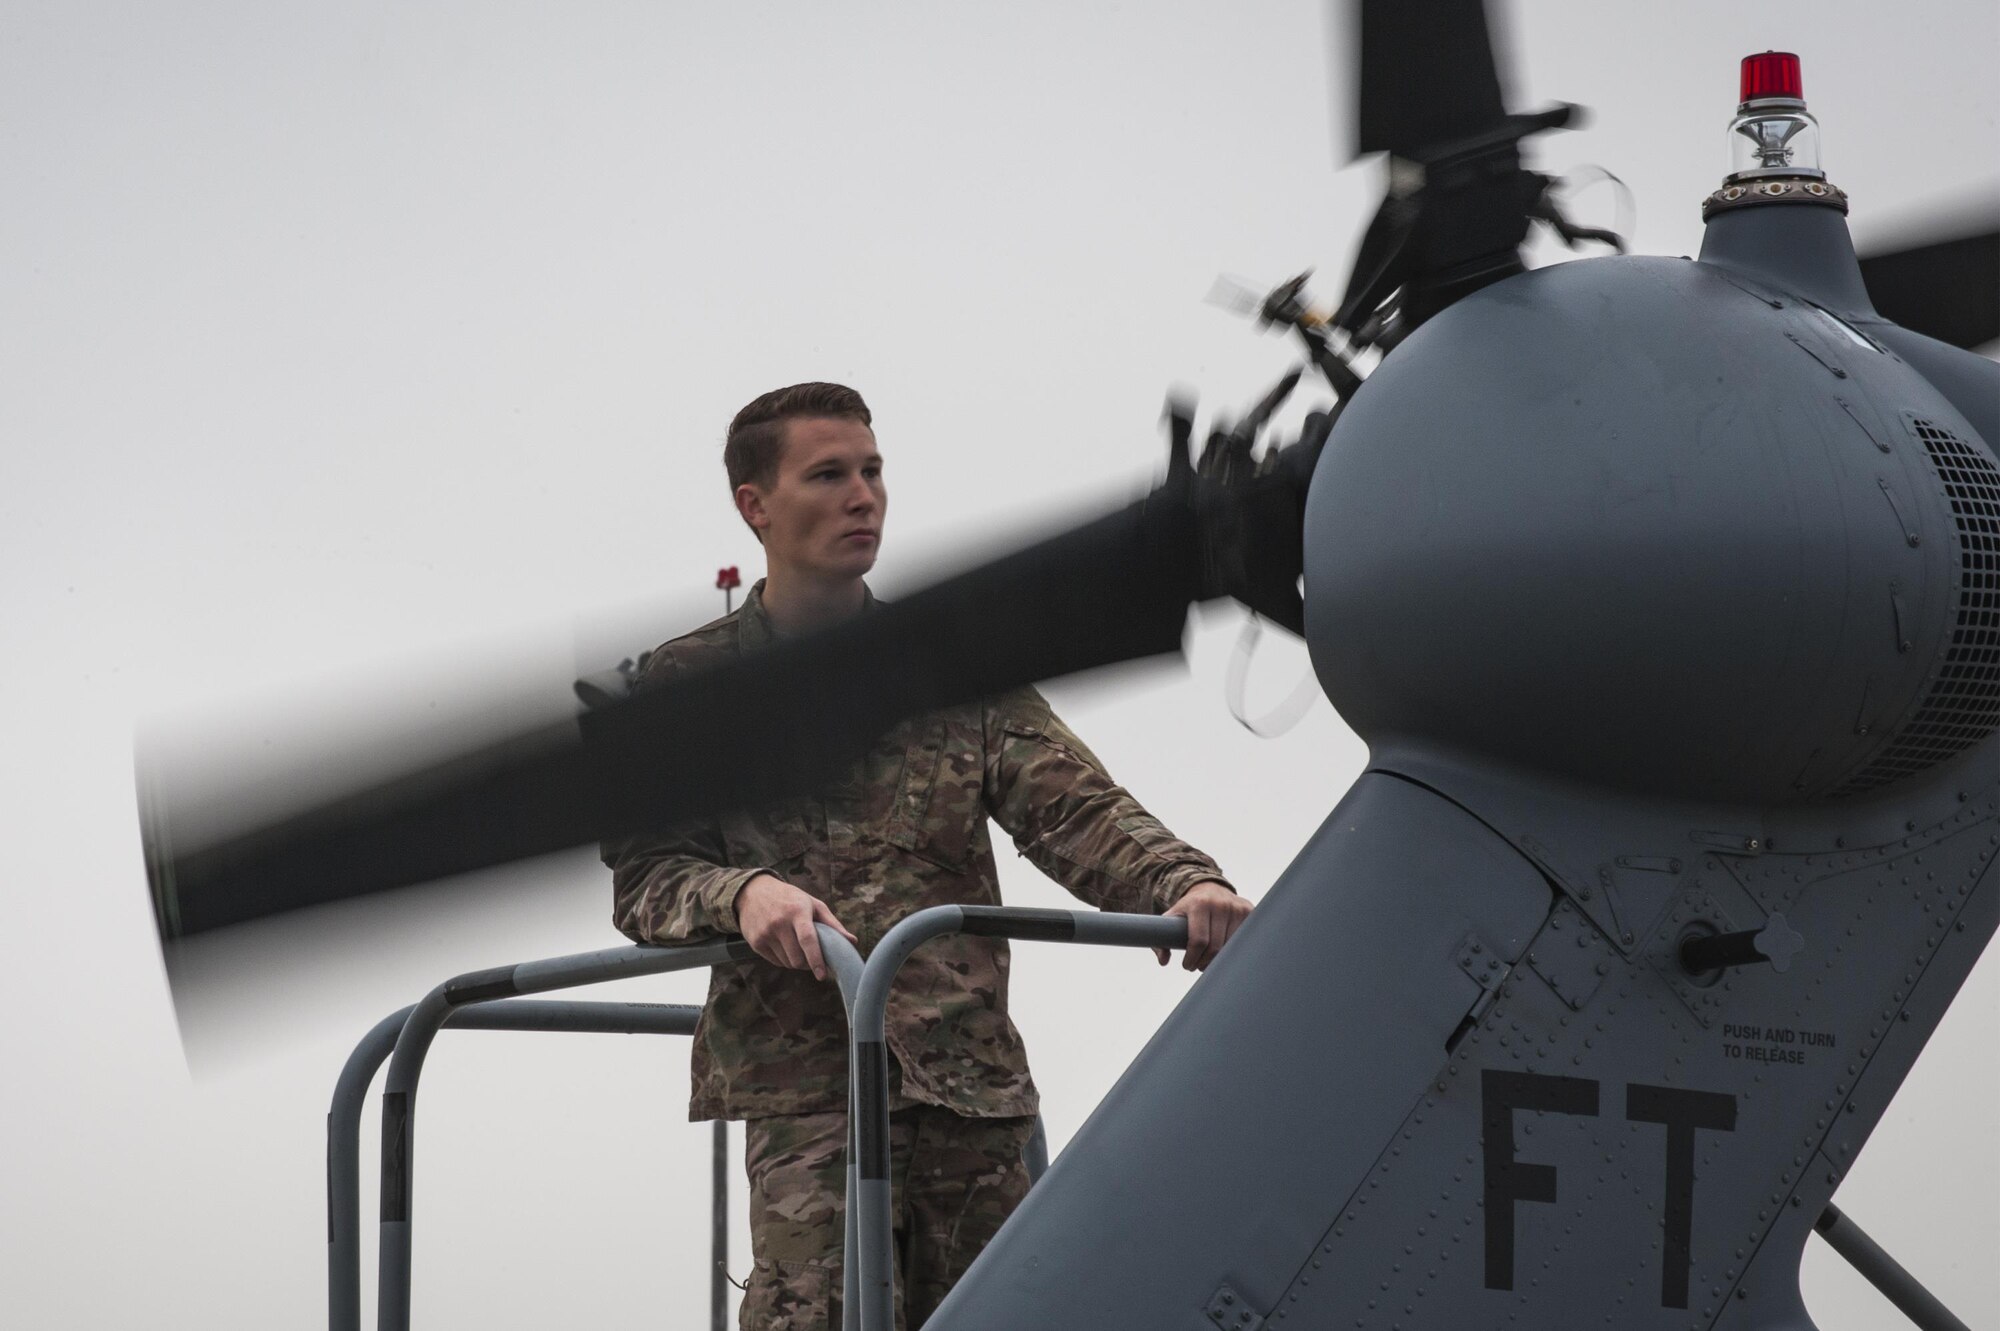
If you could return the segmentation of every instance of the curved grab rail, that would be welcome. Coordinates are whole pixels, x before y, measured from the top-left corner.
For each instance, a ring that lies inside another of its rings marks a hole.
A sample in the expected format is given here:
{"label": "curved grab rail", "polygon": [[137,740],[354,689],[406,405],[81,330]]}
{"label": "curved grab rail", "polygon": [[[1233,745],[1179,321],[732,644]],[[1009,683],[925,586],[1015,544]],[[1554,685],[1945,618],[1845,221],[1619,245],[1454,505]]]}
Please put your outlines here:
{"label": "curved grab rail", "polygon": [[410,1309],[411,1205],[416,1090],[427,1052],[435,1036],[457,1009],[498,999],[712,965],[754,955],[742,938],[668,947],[635,945],[526,962],[457,976],[437,986],[413,1007],[395,1039],[383,1092],[378,1302],[377,1331],[408,1331]]}
{"label": "curved grab rail", "polygon": [[1836,1206],[1829,1202],[1815,1223],[1815,1231],[1921,1331],[1969,1331],[1969,1327]]}
{"label": "curved grab rail", "polygon": [[1188,924],[1184,918],[1074,910],[946,905],[917,911],[893,927],[868,958],[850,1013],[850,1097],[858,1111],[850,1115],[851,1135],[848,1212],[852,1236],[845,1318],[848,1331],[893,1331],[893,1221],[889,1167],[889,1130],[886,1017],[889,994],[897,971],[922,942],[950,933],[1107,946],[1185,948]]}
{"label": "curved grab rail", "polygon": [[[327,1119],[327,1142],[329,1331],[360,1331],[360,1283],[359,1136],[363,1105],[370,1082],[390,1053],[399,1033],[415,1007],[406,1005],[377,1023],[354,1048],[338,1077]],[[701,1014],[699,1006],[649,1003],[578,1002],[508,999],[456,1008],[448,1015],[447,1024],[455,1028],[522,1031],[691,1034]]]}
{"label": "curved grab rail", "polygon": [[[669,947],[637,945],[546,959],[457,976],[438,986],[420,1002],[397,1010],[377,1023],[353,1050],[339,1075],[328,1117],[329,1325],[332,1331],[359,1331],[359,1126],[368,1085],[383,1062],[394,1054],[384,1095],[383,1211],[378,1290],[378,1327],[408,1327],[410,1295],[410,1204],[414,1096],[431,1040],[444,1025],[470,1029],[692,1034],[702,1010],[696,1006],[647,1003],[559,1002],[510,997],[745,959],[753,954],[741,938]],[[822,948],[849,1011],[864,971],[861,957],[843,936],[819,925]]]}
{"label": "curved grab rail", "polygon": [[[826,924],[815,924],[815,930],[821,944],[822,952],[832,969],[849,1023],[851,1037],[854,1008],[865,969],[863,958],[848,940]],[[852,1206],[844,1206],[844,1227],[842,1277],[842,1331],[858,1331],[856,1246],[857,1242],[857,1219]],[[855,1109],[854,1079],[850,1068],[845,1184],[847,1197],[852,1198],[856,1188]]]}

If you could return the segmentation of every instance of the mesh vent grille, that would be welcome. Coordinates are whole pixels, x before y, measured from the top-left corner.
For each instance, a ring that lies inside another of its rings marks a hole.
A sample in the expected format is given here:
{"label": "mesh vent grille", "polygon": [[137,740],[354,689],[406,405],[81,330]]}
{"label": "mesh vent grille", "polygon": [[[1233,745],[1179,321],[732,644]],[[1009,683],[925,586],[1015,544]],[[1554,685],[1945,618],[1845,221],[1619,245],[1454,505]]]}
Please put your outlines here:
{"label": "mesh vent grille", "polygon": [[1832,792],[1837,797],[1864,792],[1935,765],[1985,740],[2000,724],[2000,471],[1984,451],[1932,422],[1918,419],[1910,422],[1948,496],[1956,530],[1960,562],[1956,618],[1947,654],[1915,716],[1869,763]]}

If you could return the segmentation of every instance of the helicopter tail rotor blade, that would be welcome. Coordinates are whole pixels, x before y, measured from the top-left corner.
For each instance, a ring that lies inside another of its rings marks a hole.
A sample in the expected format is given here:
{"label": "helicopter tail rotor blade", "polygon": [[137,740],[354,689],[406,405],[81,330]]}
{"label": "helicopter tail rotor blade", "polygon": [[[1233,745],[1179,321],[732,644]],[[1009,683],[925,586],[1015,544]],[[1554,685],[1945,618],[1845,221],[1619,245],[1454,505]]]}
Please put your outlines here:
{"label": "helicopter tail rotor blade", "polygon": [[1353,13],[1358,25],[1358,95],[1355,128],[1355,155],[1384,151],[1411,159],[1428,146],[1470,138],[1503,123],[1506,117],[1483,0],[1360,0]]}
{"label": "helicopter tail rotor blade", "polygon": [[1870,252],[1859,259],[1870,300],[1879,314],[1907,329],[1968,350],[2000,340],[2000,228],[1989,218],[1983,227],[1923,243]]}
{"label": "helicopter tail rotor blade", "polygon": [[[212,790],[143,758],[140,815],[156,918],[162,942],[526,858],[684,818],[763,802],[825,783],[898,718],[1091,668],[1178,650],[1198,565],[1192,511],[1155,497],[988,563],[829,631],[786,643],[723,667],[691,673],[582,715],[578,724],[547,725],[433,761],[400,778],[370,785],[219,838],[201,838],[195,829],[215,825]],[[300,754],[299,772],[313,768],[314,755]]]}
{"label": "helicopter tail rotor blade", "polygon": [[1390,153],[1388,194],[1362,240],[1335,323],[1354,344],[1391,347],[1432,316],[1475,290],[1525,270],[1521,250],[1531,219],[1555,217],[1545,198],[1550,181],[1522,165],[1519,142],[1529,135],[1569,125],[1577,108],[1562,103],[1532,114],[1510,114],[1504,103],[1484,0],[1355,0],[1360,68],[1355,129],[1356,153]]}

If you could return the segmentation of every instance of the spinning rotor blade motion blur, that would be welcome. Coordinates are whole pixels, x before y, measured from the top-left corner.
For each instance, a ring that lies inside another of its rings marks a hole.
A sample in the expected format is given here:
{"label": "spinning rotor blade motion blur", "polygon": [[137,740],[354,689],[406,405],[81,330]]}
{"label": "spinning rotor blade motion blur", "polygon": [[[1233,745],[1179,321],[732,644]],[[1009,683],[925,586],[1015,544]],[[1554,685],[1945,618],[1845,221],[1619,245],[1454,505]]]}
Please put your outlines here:
{"label": "spinning rotor blade motion blur", "polygon": [[1975,349],[2000,340],[2000,230],[1989,215],[1986,226],[1903,247],[1861,254],[1860,269],[1871,301],[1880,315],[1903,327],[1963,349]]}
{"label": "spinning rotor blade motion blur", "polygon": [[1343,301],[1333,321],[1355,344],[1391,347],[1445,307],[1485,286],[1525,270],[1520,250],[1532,218],[1547,221],[1569,241],[1583,234],[1568,226],[1547,198],[1550,180],[1521,166],[1520,141],[1531,134],[1570,125],[1577,108],[1563,103],[1532,115],[1509,114],[1503,106],[1483,0],[1448,0],[1424,5],[1362,0],[1355,10],[1360,58],[1355,128],[1357,153],[1387,152],[1390,158],[1388,195],[1363,235]]}
{"label": "spinning rotor blade motion blur", "polygon": [[218,796],[155,755],[142,755],[141,818],[157,925],[177,983],[175,944],[213,932],[771,800],[824,785],[897,720],[1074,672],[1179,652],[1188,603],[1232,594],[1297,630],[1299,534],[1305,484],[1328,418],[1298,447],[1270,451],[1255,471],[1230,466],[1269,414],[1262,405],[1239,428],[1211,441],[1199,469],[1191,459],[1192,419],[1174,416],[1167,479],[1144,500],[941,582],[843,625],[716,668],[661,682],[579,717],[436,758],[393,780],[356,783],[335,798],[321,794],[250,829],[213,836]]}

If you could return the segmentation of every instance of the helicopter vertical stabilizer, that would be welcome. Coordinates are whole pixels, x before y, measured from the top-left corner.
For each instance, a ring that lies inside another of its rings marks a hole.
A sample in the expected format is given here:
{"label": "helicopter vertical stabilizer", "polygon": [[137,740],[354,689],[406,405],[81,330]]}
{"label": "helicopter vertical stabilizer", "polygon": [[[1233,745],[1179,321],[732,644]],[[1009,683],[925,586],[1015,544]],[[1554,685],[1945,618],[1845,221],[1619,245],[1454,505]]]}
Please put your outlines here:
{"label": "helicopter vertical stabilizer", "polygon": [[[1375,1269],[1344,1242],[1342,1205],[1378,1193],[1368,1182],[1401,1134],[1445,1096],[1451,1042],[1468,1016],[1490,1002],[1550,910],[1551,893],[1536,869],[1488,829],[1437,795],[1391,775],[1366,775],[1338,806],[1188,998],[1181,1003],[932,1321],[954,1331],[1014,1331],[1023,1326],[1074,1328],[1238,1328],[1283,1306],[1289,1288],[1334,1284]],[[1483,1183],[1478,1168],[1466,1165],[1446,1206],[1461,1263],[1477,1265],[1479,1237],[1457,1217],[1475,1214]],[[1224,1323],[1203,1317],[1210,1305],[1230,1308]]]}

